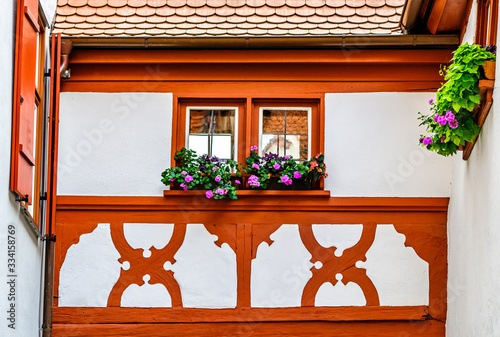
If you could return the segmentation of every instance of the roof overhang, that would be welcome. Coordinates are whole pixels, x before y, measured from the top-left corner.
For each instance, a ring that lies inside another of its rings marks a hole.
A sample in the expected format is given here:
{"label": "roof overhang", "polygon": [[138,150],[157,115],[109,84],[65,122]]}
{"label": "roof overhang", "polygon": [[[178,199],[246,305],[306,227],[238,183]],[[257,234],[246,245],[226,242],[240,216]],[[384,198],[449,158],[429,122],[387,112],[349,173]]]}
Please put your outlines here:
{"label": "roof overhang", "polygon": [[347,35],[345,36],[305,37],[190,37],[183,38],[141,37],[85,37],[63,36],[63,40],[72,42],[75,48],[130,49],[156,48],[161,49],[211,49],[218,50],[234,49],[238,50],[247,49],[268,49],[272,50],[287,49],[411,49],[448,49],[459,45],[459,35]]}

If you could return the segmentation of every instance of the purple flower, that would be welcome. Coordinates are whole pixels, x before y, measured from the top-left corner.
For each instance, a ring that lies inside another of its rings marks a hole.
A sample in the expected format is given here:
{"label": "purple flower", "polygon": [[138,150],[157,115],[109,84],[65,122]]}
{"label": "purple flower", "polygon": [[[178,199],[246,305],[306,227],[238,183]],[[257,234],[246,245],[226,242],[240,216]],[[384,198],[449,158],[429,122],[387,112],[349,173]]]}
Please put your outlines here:
{"label": "purple flower", "polygon": [[236,179],[235,182],[237,184],[241,184],[241,182],[240,181]]}
{"label": "purple flower", "polygon": [[185,181],[189,183],[190,182],[194,180],[194,178],[190,175],[186,175],[185,180]]}
{"label": "purple flower", "polygon": [[217,190],[216,188],[215,194],[223,195],[224,193],[224,192],[222,188],[218,188]]}
{"label": "purple flower", "polygon": [[257,170],[261,169],[260,168],[259,165],[258,165],[254,163],[252,164],[252,168],[253,168]]}
{"label": "purple flower", "polygon": [[218,175],[215,177],[215,181],[218,182],[220,182],[222,178],[220,177],[222,176]]}
{"label": "purple flower", "polygon": [[260,186],[260,182],[258,181],[258,177],[254,175],[251,175],[248,180],[248,182],[249,186],[254,187],[258,187]]}
{"label": "purple flower", "polygon": [[293,176],[296,180],[297,179],[301,178],[302,174],[300,172],[296,171],[295,171]]}
{"label": "purple flower", "polygon": [[186,175],[188,173],[186,171],[182,171],[181,173],[182,175]]}
{"label": "purple flower", "polygon": [[291,185],[293,181],[292,180],[288,175],[284,175],[282,176],[281,177],[281,182],[285,184],[286,185]]}
{"label": "purple flower", "polygon": [[447,111],[445,117],[446,121],[451,122],[455,120],[455,116],[451,111]]}
{"label": "purple flower", "polygon": [[438,118],[438,124],[443,125],[447,124],[447,121],[445,116],[441,116],[441,114]]}
{"label": "purple flower", "polygon": [[438,123],[438,118],[441,116],[437,114],[435,115],[434,115],[433,119],[435,123]]}
{"label": "purple flower", "polygon": [[456,120],[451,121],[449,122],[449,126],[454,129],[456,129],[458,126],[458,121]]}
{"label": "purple flower", "polygon": [[423,141],[424,146],[425,145],[428,145],[433,143],[433,141],[431,137],[425,137]]}
{"label": "purple flower", "polygon": [[275,163],[273,166],[273,167],[275,170],[279,170],[280,168],[280,164],[279,163]]}
{"label": "purple flower", "polygon": [[206,198],[210,199],[211,198],[214,196],[212,191],[211,190],[207,190],[205,194],[206,194]]}
{"label": "purple flower", "polygon": [[432,104],[434,101],[434,99],[431,99],[427,102],[430,104]]}

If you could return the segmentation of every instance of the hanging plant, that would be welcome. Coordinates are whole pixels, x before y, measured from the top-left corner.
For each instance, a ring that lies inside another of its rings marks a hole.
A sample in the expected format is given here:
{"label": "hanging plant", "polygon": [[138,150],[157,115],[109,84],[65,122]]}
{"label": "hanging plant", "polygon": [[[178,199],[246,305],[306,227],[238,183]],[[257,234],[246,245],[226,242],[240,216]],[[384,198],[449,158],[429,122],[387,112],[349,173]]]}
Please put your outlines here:
{"label": "hanging plant", "polygon": [[446,81],[436,93],[436,100],[429,100],[431,114],[426,115],[419,112],[421,125],[425,125],[428,135],[421,135],[419,142],[424,147],[441,155],[446,156],[455,154],[460,146],[464,146],[466,142],[472,142],[480,129],[475,121],[473,111],[481,102],[481,96],[479,92],[479,81],[481,74],[481,67],[488,60],[496,60],[496,47],[492,46],[482,47],[478,45],[470,45],[466,43],[453,52],[452,62],[448,67],[444,67],[439,71]]}

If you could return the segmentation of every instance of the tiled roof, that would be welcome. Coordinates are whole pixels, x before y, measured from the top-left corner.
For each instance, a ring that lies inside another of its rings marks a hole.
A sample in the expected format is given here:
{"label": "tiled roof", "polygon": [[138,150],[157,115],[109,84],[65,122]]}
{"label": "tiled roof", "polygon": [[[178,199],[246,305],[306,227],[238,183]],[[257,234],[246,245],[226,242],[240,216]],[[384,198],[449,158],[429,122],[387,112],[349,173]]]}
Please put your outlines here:
{"label": "tiled roof", "polygon": [[57,14],[53,33],[61,33],[66,36],[118,36],[203,37],[268,36],[309,36],[385,34],[395,34],[399,27],[399,22],[405,0],[58,0]]}

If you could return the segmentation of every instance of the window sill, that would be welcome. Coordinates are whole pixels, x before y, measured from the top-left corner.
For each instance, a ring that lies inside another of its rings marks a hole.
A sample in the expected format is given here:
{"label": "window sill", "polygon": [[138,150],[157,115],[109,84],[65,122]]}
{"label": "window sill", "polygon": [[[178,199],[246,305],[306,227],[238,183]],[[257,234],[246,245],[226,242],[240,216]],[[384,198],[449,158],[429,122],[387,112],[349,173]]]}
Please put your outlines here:
{"label": "window sill", "polygon": [[[321,197],[330,198],[330,191],[326,190],[238,190],[237,193],[238,199],[242,198],[251,197],[262,197],[266,196],[269,197]],[[191,190],[187,191],[179,190],[164,190],[164,197],[172,197],[176,198],[181,197],[197,197],[201,196],[205,198],[205,190]]]}
{"label": "window sill", "polygon": [[[481,129],[491,108],[493,101],[493,92],[495,81],[495,68],[496,62],[488,61],[484,67],[484,71],[486,78],[479,81],[479,92],[481,96],[481,104],[473,111],[477,125],[478,125]],[[469,157],[476,142],[479,135],[476,135],[473,142],[467,142],[463,149],[463,160],[468,160]]]}

